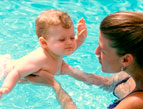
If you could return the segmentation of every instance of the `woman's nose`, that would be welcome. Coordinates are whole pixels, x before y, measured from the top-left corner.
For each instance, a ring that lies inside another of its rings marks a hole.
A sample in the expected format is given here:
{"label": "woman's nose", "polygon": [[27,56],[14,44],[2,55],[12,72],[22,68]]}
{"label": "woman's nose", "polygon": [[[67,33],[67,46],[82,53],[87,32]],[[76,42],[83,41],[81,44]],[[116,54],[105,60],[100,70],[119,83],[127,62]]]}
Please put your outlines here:
{"label": "woman's nose", "polygon": [[98,55],[99,55],[101,51],[99,45],[98,45],[95,51],[95,54]]}

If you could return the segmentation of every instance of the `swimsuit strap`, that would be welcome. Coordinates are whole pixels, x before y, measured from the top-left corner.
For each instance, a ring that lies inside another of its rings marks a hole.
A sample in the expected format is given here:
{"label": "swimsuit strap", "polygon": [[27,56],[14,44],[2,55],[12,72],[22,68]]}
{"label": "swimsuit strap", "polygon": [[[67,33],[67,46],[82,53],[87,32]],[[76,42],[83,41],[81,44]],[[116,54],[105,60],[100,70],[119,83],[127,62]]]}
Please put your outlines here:
{"label": "swimsuit strap", "polygon": [[136,92],[143,92],[143,90],[133,90],[133,91],[123,98],[119,100],[121,101],[130,95]]}
{"label": "swimsuit strap", "polygon": [[135,90],[133,91],[125,97],[121,99],[118,100],[117,98],[112,105],[111,103],[107,108],[108,109],[112,109],[116,107],[121,101],[130,95],[136,92],[143,92],[143,90]]}
{"label": "swimsuit strap", "polygon": [[116,87],[121,84],[126,82],[130,77],[130,76],[126,78],[121,81],[117,82],[117,83],[114,88],[113,91],[113,95],[117,97],[118,98],[120,97],[116,96],[115,91]]}
{"label": "swimsuit strap", "polygon": [[[143,90],[135,90],[131,92],[128,96],[135,92],[143,92]],[[127,97],[127,96],[126,95],[126,97]]]}
{"label": "swimsuit strap", "polygon": [[121,101],[130,95],[136,92],[143,92],[143,90],[133,90],[133,91],[123,98],[119,100]]}

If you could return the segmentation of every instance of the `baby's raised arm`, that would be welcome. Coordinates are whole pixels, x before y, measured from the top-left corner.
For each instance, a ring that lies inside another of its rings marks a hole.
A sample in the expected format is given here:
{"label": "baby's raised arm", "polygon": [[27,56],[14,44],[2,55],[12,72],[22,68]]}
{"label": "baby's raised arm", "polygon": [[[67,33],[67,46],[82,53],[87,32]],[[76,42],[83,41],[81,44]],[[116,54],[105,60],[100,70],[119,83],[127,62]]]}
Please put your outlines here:
{"label": "baby's raised arm", "polygon": [[82,18],[78,21],[77,28],[77,37],[76,35],[77,48],[81,46],[87,36],[87,31],[86,24],[84,18]]}

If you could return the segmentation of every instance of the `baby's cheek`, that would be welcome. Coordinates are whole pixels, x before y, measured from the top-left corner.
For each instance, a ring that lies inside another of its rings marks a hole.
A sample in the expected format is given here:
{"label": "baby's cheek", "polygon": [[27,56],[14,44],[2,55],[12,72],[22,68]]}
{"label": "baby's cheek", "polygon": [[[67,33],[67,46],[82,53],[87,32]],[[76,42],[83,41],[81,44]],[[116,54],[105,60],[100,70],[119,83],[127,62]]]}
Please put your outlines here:
{"label": "baby's cheek", "polygon": [[77,43],[75,41],[74,43],[74,49],[78,48],[77,47]]}

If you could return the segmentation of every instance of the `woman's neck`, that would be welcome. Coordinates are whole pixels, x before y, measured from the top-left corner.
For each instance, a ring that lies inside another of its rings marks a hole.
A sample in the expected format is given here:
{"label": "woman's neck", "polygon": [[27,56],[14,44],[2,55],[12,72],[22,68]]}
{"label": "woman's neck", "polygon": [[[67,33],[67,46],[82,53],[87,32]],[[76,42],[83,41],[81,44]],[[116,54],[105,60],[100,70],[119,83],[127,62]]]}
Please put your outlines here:
{"label": "woman's neck", "polygon": [[136,82],[136,90],[143,90],[143,81],[139,80],[137,81]]}
{"label": "woman's neck", "polygon": [[143,90],[143,71],[140,69],[136,68],[132,71],[130,72],[132,73],[129,73],[133,78],[136,84],[136,88],[134,89],[139,90]]}

